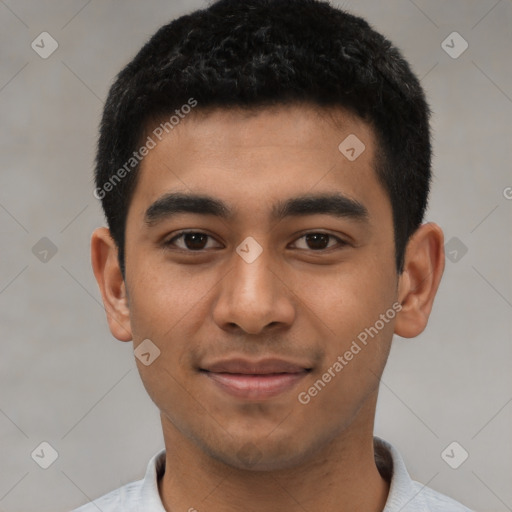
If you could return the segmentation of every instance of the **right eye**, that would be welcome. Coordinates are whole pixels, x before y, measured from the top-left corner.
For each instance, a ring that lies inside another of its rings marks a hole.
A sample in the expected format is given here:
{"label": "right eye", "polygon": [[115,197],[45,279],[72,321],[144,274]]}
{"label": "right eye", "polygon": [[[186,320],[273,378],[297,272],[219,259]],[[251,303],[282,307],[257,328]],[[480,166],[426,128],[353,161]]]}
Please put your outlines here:
{"label": "right eye", "polygon": [[[205,233],[196,231],[183,231],[170,239],[163,244],[167,247],[175,246],[184,251],[193,252],[197,252],[210,248],[212,247],[207,247],[208,239],[214,240],[212,236]],[[181,241],[179,245],[177,241]]]}

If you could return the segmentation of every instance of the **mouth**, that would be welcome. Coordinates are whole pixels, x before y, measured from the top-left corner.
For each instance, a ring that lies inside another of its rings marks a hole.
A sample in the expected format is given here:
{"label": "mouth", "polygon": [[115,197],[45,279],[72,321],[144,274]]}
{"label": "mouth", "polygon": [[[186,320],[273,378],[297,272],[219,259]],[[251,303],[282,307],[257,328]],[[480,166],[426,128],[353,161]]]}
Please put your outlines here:
{"label": "mouth", "polygon": [[220,390],[232,396],[246,400],[253,400],[257,401],[271,398],[290,390],[313,369],[293,362],[276,359],[268,359],[257,361],[250,361],[242,359],[233,359],[216,362],[199,370]]}

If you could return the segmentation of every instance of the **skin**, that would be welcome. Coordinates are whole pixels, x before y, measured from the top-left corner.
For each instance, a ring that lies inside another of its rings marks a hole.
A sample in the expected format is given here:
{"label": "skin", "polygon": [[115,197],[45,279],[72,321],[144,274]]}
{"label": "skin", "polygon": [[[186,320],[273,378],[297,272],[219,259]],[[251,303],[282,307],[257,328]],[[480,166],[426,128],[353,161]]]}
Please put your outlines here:
{"label": "skin", "polygon": [[[116,246],[106,227],[95,231],[92,238],[92,264],[103,298],[111,332],[119,341],[133,341],[134,348],[149,338],[162,353],[149,367],[136,360],[145,389],[160,410],[166,450],[166,471],[159,485],[163,504],[167,511],[189,510],[278,512],[283,510],[382,511],[390,488],[376,468],[372,438],[379,383],[394,334],[414,338],[425,329],[444,268],[443,233],[435,223],[424,224],[414,233],[407,246],[404,273],[396,273],[391,204],[374,171],[375,138],[372,129],[360,119],[338,108],[333,117],[312,106],[299,105],[259,110],[251,115],[234,109],[192,113],[158,143],[144,159],[127,218],[126,237],[126,281],[120,273]],[[211,361],[236,356],[255,359],[273,356],[297,362],[311,369],[294,388],[268,400],[243,400],[224,393],[199,369]],[[321,214],[297,216],[275,221],[270,215],[272,204],[303,194],[337,192],[361,203],[368,211],[367,221]],[[168,192],[207,194],[225,202],[235,212],[232,220],[189,212],[167,217],[149,225],[144,221],[147,208]],[[403,309],[306,405],[298,402],[298,393],[308,390],[366,328],[374,324],[397,301]],[[355,134],[367,147],[352,163],[337,148],[349,134]],[[264,250],[254,262],[248,264],[235,250],[248,237],[253,237]],[[211,235],[198,244],[181,238],[165,246],[184,229]],[[325,250],[305,239],[311,233],[328,233]]]}

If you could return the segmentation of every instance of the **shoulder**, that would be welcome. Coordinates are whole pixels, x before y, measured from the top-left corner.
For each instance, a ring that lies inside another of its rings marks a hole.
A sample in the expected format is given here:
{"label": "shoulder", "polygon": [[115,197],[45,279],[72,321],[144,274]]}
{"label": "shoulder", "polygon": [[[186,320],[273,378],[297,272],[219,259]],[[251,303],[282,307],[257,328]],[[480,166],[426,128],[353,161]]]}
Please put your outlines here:
{"label": "shoulder", "polygon": [[103,512],[136,512],[143,483],[143,480],[139,480],[125,485],[99,498],[72,511],[73,512],[98,512],[99,509]]}
{"label": "shoulder", "polygon": [[471,510],[459,502],[419,483],[420,482],[413,481],[413,486],[424,505],[423,510],[430,512],[472,512]]}
{"label": "shoulder", "polygon": [[162,450],[152,457],[147,466],[145,477],[141,480],[129,483],[95,500],[72,511],[73,512],[109,512],[137,512],[140,510],[150,510],[154,512],[165,512],[159,496],[158,484],[159,480],[163,475],[165,470],[165,450]]}
{"label": "shoulder", "polygon": [[416,481],[412,480],[406,468],[403,460],[398,450],[389,443],[376,437],[374,441],[376,463],[382,476],[390,483],[390,492],[383,512],[472,512],[469,508],[454,500]]}

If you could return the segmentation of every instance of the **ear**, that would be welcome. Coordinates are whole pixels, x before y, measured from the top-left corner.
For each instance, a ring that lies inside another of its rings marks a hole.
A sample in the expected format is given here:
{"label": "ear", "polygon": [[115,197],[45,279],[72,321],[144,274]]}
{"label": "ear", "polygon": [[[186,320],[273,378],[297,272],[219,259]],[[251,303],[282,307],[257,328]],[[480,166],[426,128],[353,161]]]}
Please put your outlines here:
{"label": "ear", "polygon": [[116,338],[121,341],[132,341],[132,335],[126,286],[119,266],[117,245],[111,236],[110,231],[106,228],[98,228],[93,233],[91,241],[91,260],[94,274],[100,289],[111,333]]}
{"label": "ear", "polygon": [[404,263],[404,272],[399,276],[398,289],[398,300],[402,305],[402,309],[397,315],[395,325],[395,334],[407,338],[416,337],[425,329],[445,266],[444,243],[444,236],[440,227],[432,222],[420,226],[410,239],[407,245]]}

